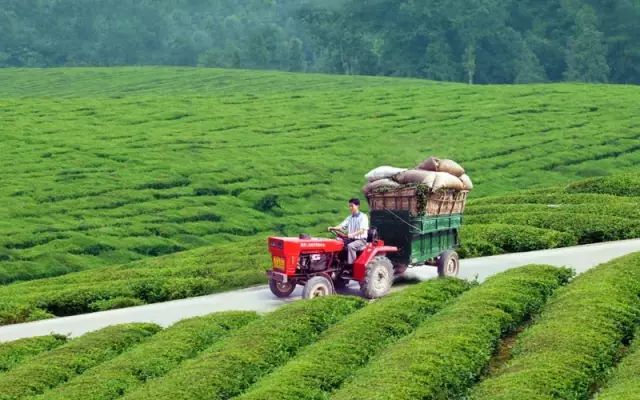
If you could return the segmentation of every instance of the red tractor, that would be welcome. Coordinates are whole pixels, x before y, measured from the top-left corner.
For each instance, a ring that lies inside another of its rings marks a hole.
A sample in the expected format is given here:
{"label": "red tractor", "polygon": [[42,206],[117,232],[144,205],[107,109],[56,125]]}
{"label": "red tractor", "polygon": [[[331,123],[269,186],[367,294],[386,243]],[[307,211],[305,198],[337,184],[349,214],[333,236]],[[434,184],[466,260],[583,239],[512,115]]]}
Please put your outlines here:
{"label": "red tractor", "polygon": [[[269,237],[268,244],[272,259],[273,268],[267,272],[271,290],[276,296],[284,298],[290,295],[297,285],[304,285],[302,298],[310,298],[333,294],[336,288],[343,288],[352,280],[359,282],[362,293],[366,298],[377,298],[387,293],[393,283],[394,273],[399,273],[386,254],[398,252],[398,247],[385,245],[382,240],[378,240],[375,229],[369,229],[366,248],[360,252],[353,266],[345,264],[346,252],[344,241],[340,239],[312,238],[307,235],[301,235],[297,238],[285,237]],[[340,238],[344,237],[344,232],[333,231]]]}

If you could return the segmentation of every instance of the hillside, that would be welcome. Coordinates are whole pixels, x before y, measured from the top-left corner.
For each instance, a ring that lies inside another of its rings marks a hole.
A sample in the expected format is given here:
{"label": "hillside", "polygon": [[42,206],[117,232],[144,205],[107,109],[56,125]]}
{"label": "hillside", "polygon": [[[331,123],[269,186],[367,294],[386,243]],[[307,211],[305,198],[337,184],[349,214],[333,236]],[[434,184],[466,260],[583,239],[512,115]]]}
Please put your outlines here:
{"label": "hillside", "polygon": [[404,79],[312,75],[206,69],[149,68],[77,69],[0,69],[0,146],[3,183],[0,195],[0,283],[30,279],[136,260],[243,238],[262,238],[269,233],[319,232],[346,214],[345,200],[360,193],[364,172],[381,164],[410,167],[432,154],[461,161],[477,185],[472,198],[564,184],[580,178],[634,170],[640,159],[636,86],[572,85],[471,86]]}
{"label": "hillside", "polygon": [[262,316],[251,312],[226,312],[185,320],[165,329],[150,323],[116,325],[69,340],[57,337],[32,338],[0,344],[0,362],[8,366],[0,375],[0,400],[31,398],[46,400],[183,399],[301,400],[306,399],[385,399],[389,400],[442,399],[591,398],[598,392],[616,399],[636,398],[634,377],[638,374],[640,356],[636,335],[640,313],[640,252],[604,263],[574,278],[570,269],[539,265],[522,266],[493,276],[481,284],[452,279],[438,279],[420,283],[371,303],[356,297],[330,296],[294,302]]}

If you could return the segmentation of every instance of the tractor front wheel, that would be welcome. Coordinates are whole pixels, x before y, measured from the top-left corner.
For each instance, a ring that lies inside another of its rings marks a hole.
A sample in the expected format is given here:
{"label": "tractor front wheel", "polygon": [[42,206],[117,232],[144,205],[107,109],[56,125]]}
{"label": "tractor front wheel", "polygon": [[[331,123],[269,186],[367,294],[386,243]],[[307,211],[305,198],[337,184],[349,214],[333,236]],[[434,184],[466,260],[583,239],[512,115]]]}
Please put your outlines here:
{"label": "tractor front wheel", "polygon": [[291,280],[285,283],[277,281],[273,279],[270,279],[269,284],[270,289],[274,295],[280,298],[285,298],[291,295],[294,290],[296,286],[295,282]]}
{"label": "tractor front wheel", "polygon": [[441,254],[437,261],[437,269],[439,277],[457,277],[459,270],[459,257],[456,251],[448,250]]}
{"label": "tractor front wheel", "polygon": [[302,298],[308,299],[325,296],[333,294],[334,290],[333,286],[330,280],[323,276],[314,276],[308,280],[303,289]]}
{"label": "tractor front wheel", "polygon": [[390,290],[394,277],[393,266],[390,260],[384,256],[377,256],[366,267],[365,279],[361,284],[361,291],[364,297],[370,299],[378,298],[383,296]]}

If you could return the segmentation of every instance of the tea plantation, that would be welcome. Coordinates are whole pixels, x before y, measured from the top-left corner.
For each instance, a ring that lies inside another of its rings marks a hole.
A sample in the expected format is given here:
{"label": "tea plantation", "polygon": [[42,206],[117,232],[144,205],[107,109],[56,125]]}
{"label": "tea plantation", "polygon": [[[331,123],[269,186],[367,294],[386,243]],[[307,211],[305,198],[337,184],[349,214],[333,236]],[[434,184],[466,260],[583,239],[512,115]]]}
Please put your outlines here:
{"label": "tea plantation", "polygon": [[[637,170],[640,159],[640,118],[637,108],[640,92],[632,86],[560,84],[549,85],[473,86],[406,79],[338,76],[231,70],[147,67],[143,68],[0,69],[0,284],[29,280],[140,260],[149,260],[116,269],[136,270],[132,288],[120,290],[117,296],[98,296],[73,307],[97,309],[246,285],[261,281],[252,272],[263,259],[263,238],[269,234],[319,233],[346,215],[346,199],[359,194],[365,172],[382,164],[411,168],[430,154],[455,159],[463,164],[476,184],[472,199],[571,183],[587,177],[611,175]],[[487,199],[469,219],[467,256],[586,242],[635,235],[635,223],[623,221],[638,195],[637,191],[613,194],[631,197],[616,201],[615,209],[602,209],[596,200],[585,198],[580,207],[544,208],[546,200],[539,198],[539,205],[492,211]],[[211,245],[217,246],[188,255],[190,273],[167,267],[153,283],[136,281],[158,263],[174,263],[173,259],[150,260],[150,258]],[[207,274],[198,290],[181,280]],[[518,224],[518,243],[512,243],[506,225]],[[57,305],[43,307],[56,315],[74,312]],[[221,268],[230,274],[211,274],[205,265]],[[104,280],[91,278],[96,292]],[[166,287],[163,275],[179,282]],[[232,271],[239,267],[246,276],[239,278]],[[581,189],[601,193],[598,185]],[[97,296],[85,286],[86,297]],[[601,215],[593,224],[590,215]]]}
{"label": "tea plantation", "polygon": [[[226,312],[185,320],[164,330],[150,323],[115,326],[73,339],[46,337],[0,344],[0,354],[29,354],[15,359],[0,374],[0,399],[84,399],[97,400],[130,399],[255,399],[461,399],[547,399],[556,398],[589,399],[598,394],[607,399],[631,399],[637,393],[638,347],[633,335],[640,331],[640,252],[605,263],[575,278],[568,269],[539,265],[522,266],[496,275],[477,285],[454,279],[429,280],[368,304],[356,297],[331,296],[288,304],[276,311],[260,316],[251,312]],[[513,348],[503,346],[505,340],[515,341]]]}

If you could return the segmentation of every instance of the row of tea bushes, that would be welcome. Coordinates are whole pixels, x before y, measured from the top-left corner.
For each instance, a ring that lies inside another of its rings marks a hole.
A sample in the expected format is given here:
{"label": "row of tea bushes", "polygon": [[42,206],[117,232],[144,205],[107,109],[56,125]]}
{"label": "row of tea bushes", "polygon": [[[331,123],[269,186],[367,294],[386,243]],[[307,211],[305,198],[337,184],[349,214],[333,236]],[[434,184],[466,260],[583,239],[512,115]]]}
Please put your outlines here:
{"label": "row of tea bushes", "polygon": [[577,245],[578,241],[576,237],[570,233],[553,230],[520,225],[502,224],[468,224],[461,229],[461,240],[462,246],[458,251],[462,257],[476,257],[515,252],[521,252]]}
{"label": "row of tea bushes", "polygon": [[173,370],[163,377],[122,398],[129,400],[154,399],[186,400],[205,399],[226,399],[239,395],[260,378],[291,359],[301,348],[316,341],[321,333],[334,324],[366,304],[362,299],[354,297],[329,296],[307,301],[299,301],[285,306],[242,328],[229,338],[224,340],[194,359],[184,362],[179,369]]}
{"label": "row of tea bushes", "polygon": [[531,400],[555,398],[572,399],[586,399],[595,385],[601,383],[616,360],[623,342],[632,335],[634,326],[640,322],[640,253],[635,253],[599,266],[582,274],[555,295],[536,322],[521,335],[513,352],[513,357],[505,366],[475,388],[472,398],[476,400],[527,399]]}
{"label": "row of tea bushes", "polygon": [[36,395],[55,387],[81,374],[88,369],[115,357],[135,345],[147,339],[162,329],[154,324],[141,323],[112,326],[80,337],[50,351],[34,357],[11,370],[0,375],[0,400],[14,400]]}
{"label": "row of tea bushes", "polygon": [[0,343],[0,373],[10,370],[21,363],[26,361],[40,354],[53,349],[65,343],[67,338],[61,335],[49,335],[22,339],[5,343]]}
{"label": "row of tea bushes", "polygon": [[626,239],[640,237],[640,220],[611,216],[573,213],[560,211],[556,212],[512,212],[496,214],[482,214],[465,216],[465,224],[487,224],[496,223],[503,224],[524,225],[570,233],[576,236],[579,244],[583,244]]}
{"label": "row of tea bushes", "polygon": [[640,178],[637,173],[632,174],[621,174],[604,177],[596,177],[573,183],[566,186],[565,191],[572,193],[597,193],[610,194],[620,196],[640,196]]}
{"label": "row of tea bushes", "polygon": [[564,212],[582,214],[604,215],[618,217],[636,219],[640,219],[640,200],[635,202],[631,201],[609,203],[602,201],[595,203],[578,204],[532,203],[506,204],[496,204],[478,205],[466,208],[465,215],[490,214],[495,214],[515,212]]}
{"label": "row of tea bushes", "polygon": [[[597,396],[597,400],[633,400],[637,399],[640,393],[640,337],[636,336],[636,338],[628,353],[613,373],[605,388]],[[640,330],[636,333],[640,335]]]}
{"label": "row of tea bushes", "polygon": [[387,349],[384,353],[354,375],[351,380],[331,397],[336,400],[373,399],[438,399],[459,398],[474,382],[487,366],[500,339],[504,334],[513,330],[541,308],[554,290],[568,281],[572,273],[568,269],[534,265],[510,270],[487,279],[483,284],[462,294],[458,300],[429,319],[413,333]]}
{"label": "row of tea bushes", "polygon": [[381,299],[354,313],[329,329],[320,340],[304,349],[299,355],[285,365],[261,380],[238,400],[278,399],[283,400],[325,399],[357,370],[388,346],[411,332],[422,322],[470,287],[469,283],[460,280],[442,279],[429,281],[409,288]]}
{"label": "row of tea bushes", "polygon": [[111,400],[133,391],[151,379],[157,379],[178,366],[184,361],[194,357],[212,345],[233,333],[238,329],[257,319],[258,315],[253,312],[225,312],[181,321],[157,334],[145,342],[118,356],[89,370],[80,376],[37,398],[44,400],[86,400]]}

